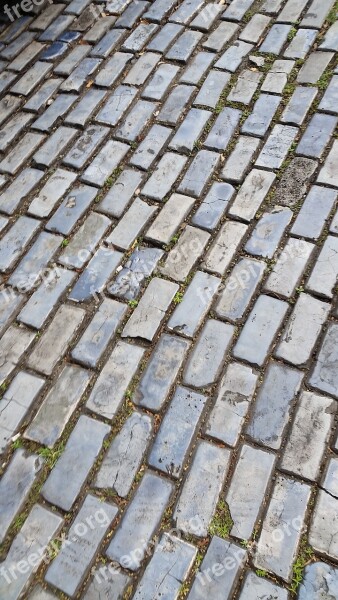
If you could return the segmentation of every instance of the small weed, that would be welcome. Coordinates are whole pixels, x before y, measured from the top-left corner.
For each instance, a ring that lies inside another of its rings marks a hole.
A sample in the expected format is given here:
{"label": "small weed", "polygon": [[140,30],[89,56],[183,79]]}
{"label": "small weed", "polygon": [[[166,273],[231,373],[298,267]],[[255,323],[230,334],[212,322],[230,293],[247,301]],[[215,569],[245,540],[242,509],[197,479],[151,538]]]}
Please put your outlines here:
{"label": "small weed", "polygon": [[3,382],[0,386],[0,399],[2,398],[8,387],[8,383],[7,382]]}
{"label": "small weed", "polygon": [[21,448],[23,445],[22,437],[21,439],[20,437],[13,441],[12,446],[11,446],[13,450],[16,449]]}
{"label": "small weed", "polygon": [[64,443],[60,443],[52,449],[45,447],[38,450],[38,454],[45,460],[47,466],[51,468],[53,468],[55,464],[61,455],[64,450]]}
{"label": "small weed", "polygon": [[216,535],[222,538],[227,538],[229,535],[233,525],[233,520],[232,520],[229,508],[227,504],[224,500],[220,500],[216,509],[215,514],[210,524],[209,529],[209,535]]}
{"label": "small weed", "polygon": [[122,167],[115,168],[111,175],[107,178],[105,182],[105,186],[106,188],[110,188],[115,182],[119,176],[122,172]]}
{"label": "small weed", "polygon": [[333,25],[337,19],[338,17],[338,2],[337,0],[327,16],[326,21],[329,25]]}
{"label": "small weed", "polygon": [[297,294],[299,294],[305,291],[303,286],[300,286],[295,289],[295,290]]}
{"label": "small weed", "polygon": [[188,594],[190,590],[190,587],[188,583],[186,582],[184,582],[181,586],[179,592],[179,597],[178,595],[179,600],[182,600],[187,597]]}
{"label": "small weed", "polygon": [[134,299],[133,300],[129,300],[128,303],[129,306],[133,308],[134,308],[138,305],[138,301]]}
{"label": "small weed", "polygon": [[68,246],[69,242],[69,240],[67,239],[63,239],[61,243],[61,247],[65,247]]}
{"label": "small weed", "polygon": [[323,73],[315,85],[318,89],[322,90],[326,90],[330,82],[333,75],[333,69],[329,69]]}
{"label": "small weed", "polygon": [[289,32],[287,38],[288,41],[292,41],[292,39],[296,36],[297,32],[297,29],[294,27],[292,27]]}
{"label": "small weed", "polygon": [[175,297],[174,295],[173,302],[176,304],[178,304],[182,302],[183,298],[183,293],[181,292],[176,292]]}
{"label": "small weed", "polygon": [[266,570],[262,569],[256,569],[256,575],[259,577],[266,577],[268,573],[267,572]]}
{"label": "small weed", "polygon": [[293,566],[293,574],[290,588],[289,588],[291,592],[296,593],[297,590],[303,579],[303,573],[304,569],[307,564],[311,563],[314,557],[313,549],[308,544],[305,538],[303,538],[300,545],[298,556]]}

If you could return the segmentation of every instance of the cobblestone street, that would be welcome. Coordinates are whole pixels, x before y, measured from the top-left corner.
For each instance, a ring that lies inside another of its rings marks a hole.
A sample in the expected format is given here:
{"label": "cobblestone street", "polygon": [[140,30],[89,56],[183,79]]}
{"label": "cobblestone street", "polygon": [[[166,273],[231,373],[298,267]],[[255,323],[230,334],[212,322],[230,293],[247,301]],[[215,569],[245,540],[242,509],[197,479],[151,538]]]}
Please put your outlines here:
{"label": "cobblestone street", "polygon": [[338,2],[334,0],[113,0],[96,4],[87,0],[25,0],[6,7],[9,23],[0,27],[0,600],[338,600],[338,205]]}

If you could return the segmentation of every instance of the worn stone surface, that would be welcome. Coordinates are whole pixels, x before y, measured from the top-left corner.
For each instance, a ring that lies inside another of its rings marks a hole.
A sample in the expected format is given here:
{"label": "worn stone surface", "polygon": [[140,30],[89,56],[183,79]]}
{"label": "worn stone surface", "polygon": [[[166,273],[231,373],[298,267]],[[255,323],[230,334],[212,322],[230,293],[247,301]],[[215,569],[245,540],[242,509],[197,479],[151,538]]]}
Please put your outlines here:
{"label": "worn stone surface", "polygon": [[280,180],[277,187],[275,197],[275,202],[281,205],[292,207],[303,199],[310,181],[317,167],[317,163],[313,160],[307,158],[295,157],[287,167]]}
{"label": "worn stone surface", "polygon": [[155,248],[136,248],[122,268],[119,272],[114,281],[107,288],[108,293],[119,298],[127,300],[134,300],[138,296],[140,291],[147,281],[147,278],[151,276],[159,261],[163,255],[163,251]]}
{"label": "worn stone surface", "polygon": [[320,490],[318,494],[317,500],[309,533],[309,542],[316,551],[336,561],[338,554],[337,538],[338,528],[337,517],[338,499],[332,496],[324,490]]}
{"label": "worn stone surface", "polygon": [[300,585],[299,590],[299,600],[305,600],[311,596],[314,600],[319,600],[323,598],[332,596],[333,599],[337,595],[338,575],[337,569],[334,568],[322,562],[316,562],[305,567],[303,580]]}
{"label": "worn stone surface", "polygon": [[322,346],[316,360],[314,369],[309,381],[312,386],[322,391],[330,394],[337,398],[338,394],[338,378],[337,361],[338,359],[336,342],[338,333],[338,326],[334,323],[330,325],[324,338]]}

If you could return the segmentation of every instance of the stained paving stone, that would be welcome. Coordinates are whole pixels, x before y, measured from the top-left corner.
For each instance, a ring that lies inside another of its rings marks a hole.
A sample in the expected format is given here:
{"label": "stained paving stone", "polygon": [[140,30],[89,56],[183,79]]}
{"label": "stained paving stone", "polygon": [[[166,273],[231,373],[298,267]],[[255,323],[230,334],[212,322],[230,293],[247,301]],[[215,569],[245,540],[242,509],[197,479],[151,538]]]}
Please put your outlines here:
{"label": "stained paving stone", "polygon": [[181,152],[191,152],[193,149],[195,144],[198,140],[211,114],[210,112],[202,109],[192,108],[187,115],[169,144],[169,148]]}
{"label": "stained paving stone", "polygon": [[200,388],[205,387],[214,383],[218,377],[224,364],[234,331],[233,326],[210,318],[206,323],[192,350],[185,368],[183,376],[183,381],[186,385],[190,385]]}
{"label": "stained paving stone", "polygon": [[111,564],[107,565],[105,562],[99,563],[94,567],[91,568],[94,575],[89,586],[85,592],[83,598],[86,600],[96,600],[99,596],[99,594],[104,594],[111,600],[122,600],[124,592],[126,593],[131,584],[131,580],[130,576],[124,573],[119,569]]}
{"label": "stained paving stone", "polygon": [[43,172],[37,169],[27,168],[22,171],[19,175],[0,196],[0,207],[2,212],[9,215],[12,215],[23,199],[27,195],[34,189],[43,177]]}
{"label": "stained paving stone", "polygon": [[175,125],[180,116],[187,105],[193,93],[197,89],[193,86],[190,86],[181,84],[183,85],[177,85],[171,92],[163,106],[159,114],[158,119],[162,122],[169,125]]}
{"label": "stained paving stone", "polygon": [[107,289],[108,293],[119,298],[127,300],[132,300],[136,299],[140,291],[147,280],[147,278],[151,276],[163,254],[163,250],[152,248],[136,248],[133,252],[130,257],[119,272],[114,281],[110,283]]}
{"label": "stained paving stone", "polygon": [[177,388],[156,436],[148,459],[148,464],[158,470],[177,478],[181,475],[195,432],[197,428],[207,399],[206,396],[202,395],[181,386]]}
{"label": "stained paving stone", "polygon": [[243,237],[247,230],[247,226],[242,223],[228,220],[223,224],[215,240],[206,255],[203,265],[205,269],[215,274],[224,275],[224,274],[232,260],[240,245]]}
{"label": "stained paving stone", "polygon": [[[95,556],[96,552],[108,529],[117,515],[118,509],[114,504],[109,504],[91,495],[87,495],[83,504],[79,511],[75,520],[70,528],[68,535],[72,544],[63,547],[48,569],[45,578],[47,582],[57,587],[67,594],[73,596],[79,588],[83,581]],[[98,524],[90,520],[91,525],[84,535],[79,535],[79,531],[84,531],[82,527],[88,518],[92,519],[93,515]]]}
{"label": "stained paving stone", "polygon": [[179,227],[189,213],[195,202],[193,198],[179,194],[173,194],[165,204],[149,228],[146,233],[146,238],[164,244],[168,244]]}
{"label": "stained paving stone", "polygon": [[215,169],[217,168],[220,158],[218,153],[205,150],[201,150],[194,158],[178,188],[178,191],[184,194],[192,195],[194,197],[198,197],[202,194],[205,187],[212,176]]}
{"label": "stained paving stone", "polygon": [[218,101],[224,89],[230,81],[230,74],[225,72],[221,72],[217,70],[212,69],[208,74],[204,82],[195,99],[194,103],[197,105],[201,105],[206,106],[211,108],[215,108]]}
{"label": "stained paving stone", "polygon": [[93,212],[87,218],[81,227],[77,230],[70,243],[66,246],[58,260],[62,264],[80,269],[87,261],[91,256],[103,236],[111,224],[111,221],[106,217]]}
{"label": "stained paving stone", "polygon": [[277,186],[274,198],[275,202],[285,206],[294,206],[301,202],[305,195],[313,175],[317,167],[317,162],[309,158],[295,157],[291,161],[285,170]]}
{"label": "stained paving stone", "polygon": [[294,60],[281,60],[279,59],[274,62],[263,83],[261,87],[261,91],[271,93],[278,94],[282,93],[286,85],[288,80],[288,76],[291,72],[294,66]]}
{"label": "stained paving stone", "polygon": [[158,155],[165,146],[168,139],[171,135],[172,131],[170,128],[155,124],[152,127],[144,139],[140,144],[130,160],[130,164],[144,170],[148,169],[152,166]]}
{"label": "stained paving stone", "polygon": [[[94,412],[109,419],[113,418],[120,406],[129,383],[135,374],[144,352],[143,348],[123,342],[119,341],[114,348],[107,362],[103,368],[95,384],[86,404],[87,407]],[[114,389],[114,395],[111,394],[111,389]]]}
{"label": "stained paving stone", "polygon": [[[7,570],[14,570],[15,578],[10,576],[0,578],[0,592],[1,596],[9,600],[17,600],[26,590],[34,574],[43,561],[45,556],[48,551],[48,545],[50,541],[58,532],[63,524],[63,520],[61,516],[36,503],[29,513],[21,529],[14,539],[5,560],[2,565]],[[24,573],[16,568],[21,560],[24,560]],[[34,565],[27,559],[33,555]]]}
{"label": "stained paving stone", "polygon": [[206,230],[211,231],[216,228],[219,222],[227,208],[230,201],[235,191],[234,187],[227,183],[216,182],[212,184],[211,188],[197,210],[192,219],[191,223]]}
{"label": "stained paving stone", "polygon": [[163,266],[160,270],[163,275],[170,277],[176,281],[183,281],[195,264],[204,251],[205,247],[209,241],[210,235],[204,231],[188,225],[184,230],[177,243],[169,253]]}
{"label": "stained paving stone", "polygon": [[227,367],[221,381],[215,404],[211,412],[206,425],[206,433],[213,438],[221,441],[230,446],[235,446],[237,442],[245,419],[252,401],[258,377],[256,372],[250,367],[238,363],[232,362]]}
{"label": "stained paving stone", "polygon": [[297,77],[297,80],[299,83],[316,84],[320,77],[327,67],[334,55],[333,53],[316,51],[309,56],[300,70]]}
{"label": "stained paving stone", "polygon": [[318,91],[316,88],[301,86],[297,86],[291,98],[280,119],[284,123],[295,125],[302,125],[313,102],[317,95]]}
{"label": "stained paving stone", "polygon": [[300,366],[306,364],[310,357],[322,327],[328,316],[330,308],[330,305],[315,298],[307,294],[301,294],[299,297],[282,336],[276,351],[276,356],[294,364]]}
{"label": "stained paving stone", "polygon": [[319,239],[337,197],[338,192],[332,189],[326,188],[319,186],[313,186],[308,194],[296,219],[291,230],[291,233],[298,236],[302,236],[312,240]]}
{"label": "stained paving stone", "polygon": [[[64,450],[46,481],[42,489],[42,494],[48,501],[65,510],[70,510],[74,503],[101,449],[104,439],[109,433],[110,429],[108,425],[83,415],[81,415],[68,440]],[[77,464],[77,468],[74,473],[73,464]]]}
{"label": "stained paving stone", "polygon": [[88,367],[96,367],[102,355],[111,341],[128,308],[121,303],[111,299],[105,298],[78,342],[73,350],[71,354],[73,359]]}
{"label": "stained paving stone", "polygon": [[271,187],[275,179],[275,174],[273,173],[257,169],[252,169],[245,179],[238,193],[229,209],[229,215],[238,217],[248,222],[252,219],[263,202]]}
{"label": "stained paving stone", "polygon": [[155,200],[163,200],[180,174],[186,164],[187,158],[167,151],[162,157],[155,170],[142,189],[142,195],[147,196]]}
{"label": "stained paving stone", "polygon": [[226,107],[223,110],[217,118],[205,142],[205,146],[213,150],[225,150],[239,122],[242,113],[240,110]]}
{"label": "stained paving stone", "polygon": [[159,542],[159,546],[157,551],[148,565],[140,582],[135,591],[134,598],[140,600],[145,600],[155,593],[159,597],[165,594],[173,598],[178,594],[185,579],[188,574],[196,555],[196,548],[192,545],[180,539],[168,534],[164,533]]}
{"label": "stained paving stone", "polygon": [[128,495],[136,474],[139,470],[152,433],[152,418],[147,415],[138,412],[134,412],[128,418],[120,432],[114,439],[104,458],[94,484],[98,488],[107,488],[116,492],[122,499]]}
{"label": "stained paving stone", "polygon": [[246,550],[234,543],[216,536],[213,536],[205,556],[198,570],[190,592],[188,596],[189,600],[202,600],[206,593],[216,600],[220,600],[225,598],[230,599],[235,589],[239,573],[244,565],[246,558]]}
{"label": "stained paving stone", "polygon": [[259,84],[260,80],[262,76],[260,72],[253,71],[249,70],[243,70],[239,75],[235,85],[230,92],[228,96],[228,102],[239,102],[248,105],[251,101]]}
{"label": "stained paving stone", "polygon": [[267,258],[272,258],[288,225],[292,218],[293,214],[289,208],[276,206],[270,213],[264,213],[252,233],[251,236],[246,244],[245,249],[247,252],[256,256],[261,256]]}
{"label": "stained paving stone", "polygon": [[136,198],[113,231],[106,239],[107,243],[111,244],[116,248],[127,250],[143,230],[149,221],[155,213],[157,209],[138,198]]}
{"label": "stained paving stone", "polygon": [[101,63],[101,59],[95,58],[84,58],[79,65],[75,68],[67,79],[61,84],[60,89],[67,92],[76,91],[74,92],[79,92],[84,85],[87,79],[95,73]]}
{"label": "stained paving stone", "polygon": [[307,241],[289,238],[283,250],[278,257],[277,261],[274,266],[271,273],[264,286],[265,290],[286,298],[290,298],[294,293],[302,278],[304,272],[308,264],[315,246]]}
{"label": "stained paving stone", "polygon": [[337,570],[330,565],[322,562],[315,562],[305,567],[304,572],[303,579],[299,587],[298,596],[299,600],[304,600],[311,597],[315,600],[319,600],[326,597],[325,596],[334,598],[337,593],[337,579],[338,575]]}
{"label": "stained paving stone", "polygon": [[247,445],[243,445],[236,466],[226,497],[227,502],[233,523],[231,534],[239,538],[248,540],[251,537],[272,473],[275,461],[275,455],[271,453]]}
{"label": "stained paving stone", "polygon": [[[108,135],[109,131],[108,127],[100,126],[94,126],[88,128],[80,137],[63,159],[64,164],[75,169],[80,169],[84,166],[106,136]],[[40,151],[41,154],[43,148]]]}
{"label": "stained paving stone", "polygon": [[0,271],[5,272],[9,270],[17,261],[41,225],[38,220],[23,216],[17,220],[2,238],[0,242]]}
{"label": "stained paving stone", "polygon": [[1,480],[0,487],[0,514],[2,526],[0,537],[1,543],[4,540],[8,529],[15,516],[22,508],[43,466],[43,459],[36,454],[29,454],[26,450],[19,448],[15,452]]}
{"label": "stained paving stone", "polygon": [[58,202],[67,191],[76,178],[76,174],[63,169],[56,169],[39,192],[32,201],[27,211],[30,214],[41,218],[48,217]]}
{"label": "stained paving stone", "polygon": [[148,124],[157,107],[157,104],[143,100],[139,100],[128,113],[125,118],[115,131],[115,136],[119,139],[133,142],[137,139]]}
{"label": "stained paving stone", "polygon": [[[95,198],[97,192],[96,188],[81,184],[73,187],[46,225],[46,229],[65,235],[71,234],[70,233],[77,222],[83,215]],[[56,239],[61,243],[60,237]]]}
{"label": "stained paving stone", "polygon": [[244,583],[239,599],[240,600],[256,600],[259,598],[270,597],[274,600],[288,600],[288,594],[287,590],[272,582],[256,575],[255,573],[249,572],[246,577]]}
{"label": "stained paving stone", "polygon": [[84,182],[95,185],[100,187],[104,185],[105,182],[127,153],[129,149],[129,145],[113,140],[109,140],[84,172],[81,178]]}
{"label": "stained paving stone", "polygon": [[[119,76],[124,70],[126,66],[130,61],[132,59],[133,55],[129,53],[125,53],[117,52],[113,56],[105,65],[101,71],[98,74],[95,79],[95,84],[108,88],[113,85],[116,80]],[[127,94],[126,86],[119,86],[113,93],[113,97],[119,97],[123,95]],[[130,92],[131,94],[132,90],[131,88]],[[108,103],[109,107],[111,105]]]}
{"label": "stained paving stone", "polygon": [[[229,464],[230,452],[227,448],[222,448],[205,441],[200,441],[197,446],[189,472],[185,481],[176,505],[173,519],[177,528],[188,534],[191,534],[197,537],[205,537],[208,533],[208,528],[216,508],[220,492],[224,482]],[[208,494],[201,495],[200,484],[202,480],[208,490]]]}
{"label": "stained paving stone", "polygon": [[324,94],[318,107],[318,110],[322,110],[331,113],[338,114],[337,104],[338,102],[338,76],[333,76]]}
{"label": "stained paving stone", "polygon": [[312,118],[299,143],[296,149],[296,153],[306,156],[320,158],[322,155],[336,127],[338,121],[337,117],[320,113],[316,113]]}
{"label": "stained paving stone", "polygon": [[258,299],[249,315],[236,344],[233,351],[234,356],[260,366],[263,364],[266,357],[286,314],[288,307],[287,303],[275,298],[261,295]]}
{"label": "stained paving stone", "polygon": [[229,277],[224,283],[221,293],[215,307],[215,311],[218,316],[234,322],[241,318],[250,303],[263,276],[266,266],[264,262],[244,258],[238,262],[232,271]]}
{"label": "stained paving stone", "polygon": [[153,35],[158,28],[156,24],[150,23],[140,23],[128,37],[124,42],[122,46],[123,49],[128,51],[135,52],[139,52],[144,47],[147,42]]}
{"label": "stained paving stone", "polygon": [[268,94],[261,94],[256,101],[252,112],[244,122],[241,128],[241,132],[261,137],[264,137],[279,106],[281,97]]}
{"label": "stained paving stone", "polygon": [[[292,565],[296,557],[306,510],[310,495],[310,487],[304,483],[278,475],[273,489],[271,498],[257,545],[254,561],[255,566],[276,574],[287,582],[291,581],[292,573]],[[289,524],[287,534],[285,532],[285,523]],[[286,534],[289,543],[283,543]]]}
{"label": "stained paving stone", "polygon": [[202,33],[198,31],[190,30],[188,29],[181,34],[177,40],[171,47],[167,52],[165,56],[168,60],[174,60],[185,63],[188,61],[202,37]]}
{"label": "stained paving stone", "polygon": [[76,302],[81,302],[89,300],[96,294],[98,294],[103,290],[114,273],[122,259],[122,253],[112,249],[102,246],[97,250],[71,291],[69,295],[70,299]]}
{"label": "stained paving stone", "polygon": [[338,360],[336,347],[336,343],[338,332],[338,326],[332,322],[329,326],[325,336],[319,353],[316,360],[313,372],[309,380],[311,386],[331,395],[337,398],[338,396],[337,360]]}
{"label": "stained paving stone", "polygon": [[164,333],[160,338],[152,354],[147,367],[139,383],[136,388],[133,398],[134,403],[154,411],[159,411],[166,400],[173,385],[177,375],[181,367],[186,354],[190,346],[190,342]]}
{"label": "stained paving stone", "polygon": [[160,64],[160,65],[142,93],[142,97],[149,99],[156,100],[161,100],[165,94],[168,88],[179,71],[179,67],[166,63]]}
{"label": "stained paving stone", "polygon": [[314,549],[314,550],[327,557],[336,561],[338,556],[337,537],[337,512],[338,502],[337,498],[332,496],[323,490],[320,490],[318,494],[312,521],[309,532],[309,542]]}
{"label": "stained paving stone", "polygon": [[225,180],[237,183],[242,182],[253,160],[253,158],[260,144],[259,140],[250,136],[239,136],[237,140],[236,145],[226,162],[221,175]]}
{"label": "stained paving stone", "polygon": [[221,22],[213,32],[208,36],[207,40],[203,43],[203,47],[209,50],[216,52],[220,52],[229,41],[234,36],[238,29],[238,25],[234,23],[230,22]]}
{"label": "stained paving stone", "polygon": [[[106,552],[108,557],[113,560],[132,571],[138,570],[145,556],[145,548],[140,546],[140,543],[149,542],[156,530],[159,524],[163,513],[168,503],[173,490],[173,486],[171,482],[150,472],[146,472],[138,488],[136,493],[123,516],[122,520]],[[151,502],[151,498],[155,496],[158,501],[155,503]]]}
{"label": "stained paving stone", "polygon": [[45,139],[43,135],[35,133],[27,133],[0,163],[0,171],[3,173],[8,173],[12,175],[16,174],[17,172],[30,157],[38,146],[40,146]]}
{"label": "stained paving stone", "polygon": [[120,217],[129,203],[137,189],[138,190],[143,178],[143,174],[135,170],[125,168],[121,174],[98,205],[97,209],[102,212],[114,217]]}
{"label": "stained paving stone", "polygon": [[26,254],[21,260],[8,281],[12,286],[26,292],[34,288],[40,281],[45,268],[48,263],[52,258],[59,247],[60,241],[60,237],[47,232],[42,232],[31,247]]}
{"label": "stained paving stone", "polygon": [[257,167],[261,167],[273,169],[279,168],[282,164],[298,132],[297,128],[290,126],[277,124],[273,129],[255,163]]}
{"label": "stained paving stone", "polygon": [[337,162],[338,152],[338,140],[334,140],[332,147],[324,163],[324,165],[321,169],[319,175],[317,179],[318,183],[321,183],[325,185],[329,185],[334,187],[338,187],[338,180],[337,171],[335,167]]}

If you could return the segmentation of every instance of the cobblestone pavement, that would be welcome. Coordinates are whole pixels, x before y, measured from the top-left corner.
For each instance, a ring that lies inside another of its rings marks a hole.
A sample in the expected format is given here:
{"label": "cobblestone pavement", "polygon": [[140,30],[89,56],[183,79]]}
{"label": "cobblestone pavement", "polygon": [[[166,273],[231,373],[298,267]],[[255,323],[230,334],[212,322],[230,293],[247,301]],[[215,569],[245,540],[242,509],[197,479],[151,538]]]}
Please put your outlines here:
{"label": "cobblestone pavement", "polygon": [[0,600],[51,600],[56,598],[164,600],[287,600],[334,600],[338,598],[338,442],[335,430],[338,394],[338,306],[335,294],[338,271],[338,66],[338,4],[331,0],[238,0],[216,4],[199,0],[113,0],[105,5],[90,5],[89,0],[47,1],[38,15],[21,17],[0,32],[0,264],[1,278],[0,301],[0,446],[2,475],[0,481]]}

